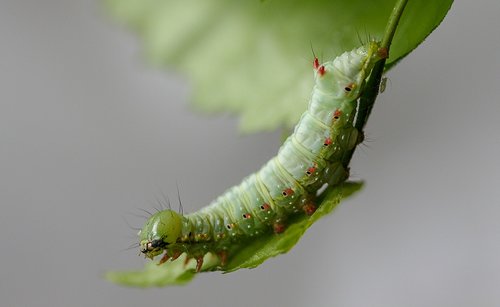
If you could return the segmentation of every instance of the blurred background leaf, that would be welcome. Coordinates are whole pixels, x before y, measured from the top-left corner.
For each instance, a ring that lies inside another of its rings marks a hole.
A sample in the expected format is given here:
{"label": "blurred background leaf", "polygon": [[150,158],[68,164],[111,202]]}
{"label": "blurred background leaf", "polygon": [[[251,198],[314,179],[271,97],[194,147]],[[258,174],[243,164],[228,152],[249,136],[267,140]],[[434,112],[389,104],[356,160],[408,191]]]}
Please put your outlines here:
{"label": "blurred background leaf", "polygon": [[[207,112],[231,112],[241,115],[240,127],[243,132],[251,132],[275,129],[279,127],[293,127],[306,107],[312,86],[311,62],[313,58],[311,47],[322,61],[328,61],[343,51],[348,50],[371,38],[380,39],[395,0],[318,0],[308,1],[290,0],[248,1],[222,0],[105,0],[107,9],[116,19],[134,30],[143,41],[146,58],[155,65],[174,68],[189,78],[193,85],[193,101],[197,109]],[[432,0],[409,1],[392,45],[391,54],[386,67],[390,67],[416,47],[442,20],[452,4],[452,0],[430,1]]]}

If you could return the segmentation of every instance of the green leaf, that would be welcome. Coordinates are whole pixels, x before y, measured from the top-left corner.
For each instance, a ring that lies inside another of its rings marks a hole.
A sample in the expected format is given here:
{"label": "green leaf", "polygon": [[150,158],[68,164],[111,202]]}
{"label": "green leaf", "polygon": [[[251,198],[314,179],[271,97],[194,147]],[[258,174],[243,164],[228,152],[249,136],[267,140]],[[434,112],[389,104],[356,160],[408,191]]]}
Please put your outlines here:
{"label": "green leaf", "polygon": [[[296,216],[295,219],[290,221],[290,226],[281,234],[269,233],[261,236],[258,240],[246,241],[244,245],[237,247],[231,251],[229,261],[222,271],[231,272],[243,268],[253,268],[259,265],[269,258],[288,252],[298,241],[308,228],[320,218],[331,212],[340,202],[344,198],[348,197],[361,189],[363,183],[357,182],[348,182],[336,187],[327,189],[322,195],[320,199],[320,205],[314,214],[310,216],[300,215]],[[181,285],[187,283],[196,275],[195,270],[195,263],[193,259],[185,266],[185,254],[173,262],[169,261],[161,265],[157,265],[156,262],[149,262],[142,271],[118,272],[108,272],[105,277],[110,281],[127,286],[146,287],[173,285]],[[204,259],[204,264],[201,271],[209,271],[218,270],[218,261],[216,256],[207,253]]]}
{"label": "green leaf", "polygon": [[[198,109],[208,112],[220,112],[225,111],[241,114],[240,129],[245,132],[274,129],[281,126],[292,127],[305,109],[313,83],[311,68],[312,59],[311,46],[319,57],[326,61],[342,52],[360,45],[360,40],[365,41],[369,38],[381,38],[395,0],[271,0],[266,1],[248,0],[244,1],[224,0],[105,0],[108,9],[114,17],[134,29],[142,39],[147,57],[153,64],[171,67],[188,76],[193,84],[193,100]],[[452,0],[414,0],[409,2],[401,21],[392,45],[391,54],[386,67],[390,67],[421,43],[443,19],[452,4]]]}
{"label": "green leaf", "polygon": [[[169,261],[159,266],[156,262],[152,261],[147,263],[142,271],[110,272],[108,272],[104,275],[106,279],[112,282],[126,286],[143,287],[151,287],[155,286],[160,287],[170,285],[182,285],[191,281],[196,274],[195,269],[195,261],[191,260],[185,265],[186,255],[182,254],[176,261]],[[204,262],[203,269],[215,266],[218,262],[218,258],[211,254],[207,254],[204,258]]]}

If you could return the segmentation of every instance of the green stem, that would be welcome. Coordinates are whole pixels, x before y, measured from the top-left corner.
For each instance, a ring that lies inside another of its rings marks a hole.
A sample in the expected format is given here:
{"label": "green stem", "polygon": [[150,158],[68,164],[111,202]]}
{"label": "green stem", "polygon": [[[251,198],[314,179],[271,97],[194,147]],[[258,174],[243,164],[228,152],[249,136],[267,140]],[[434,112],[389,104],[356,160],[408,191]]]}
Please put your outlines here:
{"label": "green stem", "polygon": [[[366,86],[366,90],[360,98],[359,110],[355,127],[362,132],[367,122],[372,109],[379,91],[379,87],[385,65],[386,59],[384,59],[375,64],[369,79],[368,79]],[[398,0],[394,7],[387,24],[384,36],[381,43],[381,47],[387,49],[388,55],[392,40],[394,36],[398,24],[408,0]]]}
{"label": "green stem", "polygon": [[[379,87],[384,69],[386,59],[383,59],[375,64],[375,65],[366,84],[366,88],[359,100],[358,114],[356,118],[355,127],[358,131],[363,132],[379,92]],[[392,40],[394,36],[398,24],[408,0],[397,0],[397,1],[389,18],[384,35],[380,46],[387,49],[388,55]],[[343,159],[343,165],[347,168],[354,152],[354,149],[346,154]]]}
{"label": "green stem", "polygon": [[398,24],[408,0],[398,0],[389,18],[388,24],[387,24],[384,37],[380,46],[389,49],[389,48],[395,33]]}

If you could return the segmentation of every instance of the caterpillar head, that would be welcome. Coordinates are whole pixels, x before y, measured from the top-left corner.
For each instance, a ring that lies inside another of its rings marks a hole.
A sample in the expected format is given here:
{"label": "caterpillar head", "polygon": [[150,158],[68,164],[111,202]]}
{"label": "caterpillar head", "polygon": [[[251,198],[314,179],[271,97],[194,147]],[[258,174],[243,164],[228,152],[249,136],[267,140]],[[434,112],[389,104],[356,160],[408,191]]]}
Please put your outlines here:
{"label": "caterpillar head", "polygon": [[152,215],[147,221],[143,228],[139,232],[138,234],[140,238],[140,251],[147,257],[151,259],[160,254],[170,244],[174,244],[181,235],[182,223],[182,216],[179,214],[171,210],[163,210]]}
{"label": "caterpillar head", "polygon": [[339,99],[346,98],[356,99],[360,94],[363,87],[363,83],[370,73],[375,63],[380,60],[387,57],[387,49],[381,48],[378,42],[372,41],[360,47],[342,54],[333,60],[321,65],[315,65],[316,71],[316,85],[320,90],[326,94],[334,96]]}

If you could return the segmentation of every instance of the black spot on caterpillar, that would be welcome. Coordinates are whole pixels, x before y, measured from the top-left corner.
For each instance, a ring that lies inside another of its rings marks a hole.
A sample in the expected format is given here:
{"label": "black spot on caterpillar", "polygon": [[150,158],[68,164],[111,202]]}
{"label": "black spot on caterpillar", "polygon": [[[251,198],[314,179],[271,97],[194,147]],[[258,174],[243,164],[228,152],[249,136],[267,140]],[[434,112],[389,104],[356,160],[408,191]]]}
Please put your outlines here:
{"label": "black spot on caterpillar", "polygon": [[288,218],[295,214],[313,214],[316,209],[315,199],[317,192],[324,184],[335,185],[345,181],[348,176],[348,170],[341,164],[341,159],[346,152],[352,150],[360,140],[359,133],[353,124],[356,113],[357,99],[364,88],[365,81],[377,61],[387,56],[387,51],[376,42],[371,42],[356,49],[344,53],[333,60],[322,64],[315,58],[313,63],[315,83],[308,109],[302,116],[293,133],[284,143],[276,156],[269,161],[257,172],[245,178],[241,184],[230,189],[206,207],[194,213],[183,215],[171,210],[163,210],[152,215],[139,233],[141,253],[151,259],[165,252],[159,263],[178,258],[183,253],[187,253],[188,259],[195,258],[197,262],[196,270],[200,272],[203,262],[203,256],[209,252],[219,255],[221,267],[225,265],[230,249],[240,243],[268,232],[282,233],[286,228]]}

